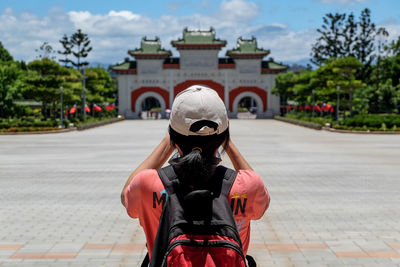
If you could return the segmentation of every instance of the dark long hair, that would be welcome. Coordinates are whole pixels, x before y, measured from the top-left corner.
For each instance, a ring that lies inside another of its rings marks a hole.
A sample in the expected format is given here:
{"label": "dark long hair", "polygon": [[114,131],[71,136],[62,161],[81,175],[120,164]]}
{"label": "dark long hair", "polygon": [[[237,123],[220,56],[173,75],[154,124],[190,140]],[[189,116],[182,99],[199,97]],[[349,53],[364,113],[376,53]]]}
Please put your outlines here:
{"label": "dark long hair", "polygon": [[174,168],[178,175],[179,179],[184,186],[195,188],[201,188],[205,186],[212,175],[218,161],[216,160],[215,155],[216,150],[222,145],[224,150],[225,150],[228,144],[230,136],[228,127],[223,133],[205,136],[192,136],[194,135],[185,136],[178,133],[169,126],[169,131],[171,143],[173,145],[178,145],[181,150],[183,155],[173,161]]}

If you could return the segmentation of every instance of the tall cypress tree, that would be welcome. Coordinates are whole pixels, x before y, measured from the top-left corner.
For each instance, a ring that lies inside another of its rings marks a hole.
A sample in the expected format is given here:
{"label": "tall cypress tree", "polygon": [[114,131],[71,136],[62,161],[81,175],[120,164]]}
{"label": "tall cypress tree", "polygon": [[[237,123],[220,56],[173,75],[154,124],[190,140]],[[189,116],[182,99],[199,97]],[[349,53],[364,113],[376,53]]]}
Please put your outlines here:
{"label": "tall cypress tree", "polygon": [[63,59],[59,59],[60,62],[64,63],[64,66],[68,67],[68,63],[69,63],[72,61],[67,57],[71,55],[72,51],[73,45],[66,34],[65,33],[61,40],[59,40],[59,41],[63,47],[64,51],[60,51],[60,50],[57,52],[65,57]]}
{"label": "tall cypress tree", "polygon": [[312,57],[311,62],[317,65],[322,65],[328,58],[339,58],[353,56],[359,60],[363,65],[360,71],[360,78],[364,79],[370,74],[371,64],[375,58],[375,53],[377,48],[375,40],[379,31],[386,30],[382,28],[377,29],[375,25],[371,20],[371,11],[367,8],[362,11],[358,21],[355,21],[354,15],[352,13],[349,15],[336,13],[336,14],[328,13],[323,18],[323,24],[320,29],[316,29],[320,35],[313,46],[311,55]]}
{"label": "tall cypress tree", "polygon": [[320,35],[320,36],[316,41],[312,48],[311,58],[311,62],[317,65],[321,65],[329,58],[335,58],[340,57],[343,53],[343,44],[344,26],[346,15],[337,13],[336,14],[328,13],[323,18],[323,24],[320,29],[316,29]]}
{"label": "tall cypress tree", "polygon": [[87,34],[83,33],[80,28],[78,31],[72,35],[70,39],[70,43],[73,45],[72,52],[73,56],[76,57],[76,61],[71,60],[72,65],[76,67],[79,71],[83,66],[86,66],[90,63],[86,61],[81,61],[88,56],[88,54],[92,49],[90,45],[90,41]]}
{"label": "tall cypress tree", "polygon": [[355,44],[358,39],[357,32],[357,23],[355,20],[353,13],[351,13],[347,18],[347,19],[344,25],[343,38],[344,38],[343,45],[343,52],[344,56],[349,56],[356,57]]}

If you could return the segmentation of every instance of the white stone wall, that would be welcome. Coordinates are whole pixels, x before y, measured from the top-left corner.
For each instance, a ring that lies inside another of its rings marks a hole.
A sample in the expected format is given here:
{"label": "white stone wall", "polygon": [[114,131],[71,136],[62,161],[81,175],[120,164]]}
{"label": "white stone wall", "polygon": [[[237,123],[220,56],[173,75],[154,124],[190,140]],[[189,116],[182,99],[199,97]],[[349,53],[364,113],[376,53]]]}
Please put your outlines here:
{"label": "white stone wall", "polygon": [[[170,92],[169,102],[171,106],[173,101],[173,94],[174,86],[182,82],[189,80],[211,80],[220,84],[225,87],[225,97],[224,101],[228,109],[229,105],[229,92],[238,87],[243,86],[255,86],[267,91],[267,113],[259,108],[260,117],[279,114],[280,110],[280,106],[279,97],[270,93],[274,83],[275,74],[261,74],[261,60],[236,60],[236,69],[218,69],[218,65],[217,51],[210,50],[200,51],[193,53],[194,50],[181,50],[180,69],[162,69],[163,60],[137,60],[137,75],[131,74],[118,75],[119,97],[119,113],[129,118],[135,118],[139,110],[136,110],[133,114],[131,105],[135,105],[137,103],[131,103],[131,91],[144,86],[149,87],[160,87]],[[239,99],[236,99],[234,103],[237,103]],[[204,57],[204,61],[201,61],[202,56]],[[252,94],[248,94],[245,96],[252,96]],[[212,62],[212,58],[217,59]],[[192,65],[189,60],[193,60]],[[256,99],[257,103],[261,99]]]}
{"label": "white stone wall", "polygon": [[196,70],[205,69],[209,70],[214,69],[214,70],[218,69],[218,50],[180,50],[180,65],[182,69],[187,70]]}

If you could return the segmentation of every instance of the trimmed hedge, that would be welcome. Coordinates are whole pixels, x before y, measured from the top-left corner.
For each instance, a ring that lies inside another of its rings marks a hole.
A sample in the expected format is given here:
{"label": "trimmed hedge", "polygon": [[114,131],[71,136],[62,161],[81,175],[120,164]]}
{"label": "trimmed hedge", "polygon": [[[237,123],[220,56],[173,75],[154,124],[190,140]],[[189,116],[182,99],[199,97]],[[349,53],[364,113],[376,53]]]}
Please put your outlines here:
{"label": "trimmed hedge", "polygon": [[[59,130],[60,121],[59,119],[53,120],[49,119],[45,120],[42,120],[38,118],[30,117],[23,117],[25,118],[0,119],[0,132],[19,132],[40,131]],[[64,128],[69,128],[70,123],[73,123],[81,129],[84,129],[94,127],[91,125],[101,125],[105,124],[110,121],[115,121],[120,119],[113,117],[105,117],[95,118],[89,117],[85,122],[78,119],[80,118],[63,119],[63,124]]]}
{"label": "trimmed hedge", "polygon": [[25,117],[27,118],[17,119],[0,119],[0,129],[19,128],[27,128],[32,127],[36,128],[41,127],[45,127],[49,128],[58,127],[59,123],[59,120],[53,120],[47,119],[49,120],[43,120],[37,119],[30,117]]}
{"label": "trimmed hedge", "polygon": [[395,128],[400,128],[400,115],[394,114],[371,114],[367,115],[356,115],[351,118],[347,118],[343,121],[343,125],[348,127],[361,128],[381,129],[383,130]]}
{"label": "trimmed hedge", "polygon": [[7,132],[11,133],[16,132],[32,132],[49,131],[60,130],[59,127],[11,127],[9,128],[0,128],[0,133],[3,132]]}
{"label": "trimmed hedge", "polygon": [[304,122],[308,122],[314,124],[321,125],[319,126],[324,126],[328,123],[333,124],[333,122],[331,117],[321,117],[317,116],[313,117],[310,115],[305,113],[299,112],[301,113],[287,113],[284,118],[292,120],[300,121]]}

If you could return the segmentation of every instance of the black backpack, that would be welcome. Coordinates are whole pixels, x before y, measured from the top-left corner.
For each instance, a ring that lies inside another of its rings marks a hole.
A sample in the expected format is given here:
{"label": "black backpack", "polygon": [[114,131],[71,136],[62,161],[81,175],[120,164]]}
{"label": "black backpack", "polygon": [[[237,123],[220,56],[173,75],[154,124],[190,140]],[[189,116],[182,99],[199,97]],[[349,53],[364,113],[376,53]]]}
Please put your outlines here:
{"label": "black backpack", "polygon": [[[218,266],[238,266],[243,267],[247,266],[243,252],[240,238],[227,197],[235,180],[237,172],[222,166],[218,166],[210,180],[210,184],[201,189],[182,193],[182,188],[176,173],[171,165],[157,170],[167,193],[167,198],[162,212],[150,262],[150,267],[189,266],[198,267]],[[249,266],[256,266],[255,260],[250,256],[246,256]],[[149,259],[147,254],[142,266],[147,266]]]}

